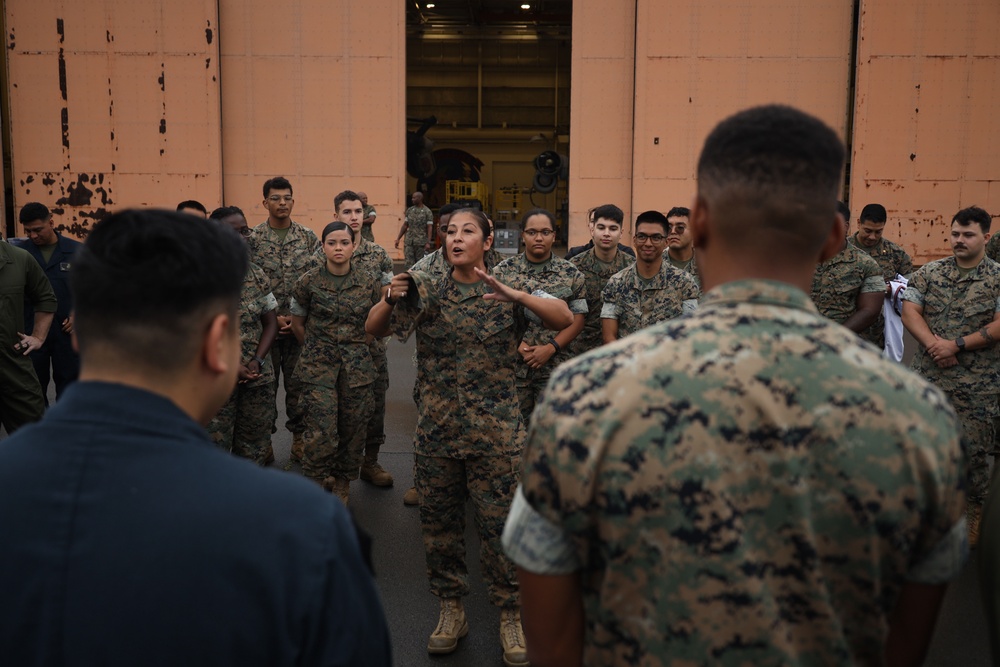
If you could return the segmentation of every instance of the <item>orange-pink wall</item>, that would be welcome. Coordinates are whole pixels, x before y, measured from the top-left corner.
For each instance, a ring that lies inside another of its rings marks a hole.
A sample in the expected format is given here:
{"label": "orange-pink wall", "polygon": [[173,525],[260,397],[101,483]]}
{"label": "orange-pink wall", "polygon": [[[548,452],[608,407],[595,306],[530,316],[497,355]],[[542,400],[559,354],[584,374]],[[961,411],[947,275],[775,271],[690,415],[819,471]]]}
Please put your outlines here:
{"label": "orange-pink wall", "polygon": [[889,218],[885,234],[898,239],[920,264],[951,253],[946,242],[952,216],[961,208],[977,204],[1000,219],[1000,41],[1000,4],[995,0],[862,0],[861,5],[852,173],[850,186],[852,214],[855,218],[865,203],[878,202],[886,206]]}

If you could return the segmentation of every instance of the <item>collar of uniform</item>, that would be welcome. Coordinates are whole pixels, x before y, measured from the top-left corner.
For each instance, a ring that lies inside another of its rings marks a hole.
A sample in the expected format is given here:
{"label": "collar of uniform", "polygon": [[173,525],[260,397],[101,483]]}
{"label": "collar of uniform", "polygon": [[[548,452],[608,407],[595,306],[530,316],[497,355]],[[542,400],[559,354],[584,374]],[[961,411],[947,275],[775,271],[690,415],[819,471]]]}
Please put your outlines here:
{"label": "collar of uniform", "polygon": [[975,281],[984,279],[982,268],[985,262],[988,258],[984,255],[980,262],[966,275],[962,276],[959,268],[957,264],[957,259],[952,255],[941,260],[947,268],[949,278],[955,282],[962,281]]}
{"label": "collar of uniform", "polygon": [[326,265],[325,261],[321,266],[323,275],[328,279],[333,279],[341,277],[345,279],[341,285],[341,289],[345,289],[359,284],[356,278],[356,273],[352,262],[351,269],[345,276],[337,276],[331,273]]}
{"label": "collar of uniform", "polygon": [[856,261],[854,254],[858,250],[850,243],[845,243],[844,248],[834,256],[819,264],[823,267],[842,263],[850,263]]}
{"label": "collar of uniform", "polygon": [[645,283],[638,272],[638,260],[629,266],[635,286],[640,289],[662,289],[666,284],[666,277],[668,272],[677,271],[681,271],[672,266],[667,258],[662,258],[660,269],[657,274],[652,277],[650,283]]}
{"label": "collar of uniform", "polygon": [[807,294],[801,290],[787,283],[772,280],[758,279],[745,279],[731,282],[715,287],[704,295],[700,305],[699,310],[711,305],[724,304],[747,303],[782,306],[814,312],[818,312]]}
{"label": "collar of uniform", "polygon": [[[256,231],[260,231],[267,240],[280,240],[276,231],[268,224],[267,219],[262,223],[253,229]],[[298,223],[291,221],[285,240],[299,236],[304,228]]]}
{"label": "collar of uniform", "polygon": [[857,250],[863,251],[870,255],[880,255],[887,254],[891,247],[891,242],[884,238],[880,238],[878,242],[874,246],[868,247],[865,246],[859,241],[857,232],[849,237],[850,245],[854,246]]}
{"label": "collar of uniform", "polygon": [[368,254],[372,252],[371,243],[366,239],[362,237],[357,247],[354,252],[354,255],[363,255]]}
{"label": "collar of uniform", "polygon": [[450,301],[457,303],[473,298],[480,298],[484,295],[490,292],[485,283],[481,281],[473,288],[465,292],[460,289],[450,273],[454,270],[452,266],[452,270],[448,272],[447,278],[444,282],[442,293],[442,297]]}
{"label": "collar of uniform", "polygon": [[526,253],[521,253],[516,256],[515,260],[519,265],[519,269],[525,273],[531,272],[537,274],[542,274],[551,272],[556,261],[557,257],[553,254],[550,255],[549,259],[541,263],[536,263],[531,261],[527,258]]}

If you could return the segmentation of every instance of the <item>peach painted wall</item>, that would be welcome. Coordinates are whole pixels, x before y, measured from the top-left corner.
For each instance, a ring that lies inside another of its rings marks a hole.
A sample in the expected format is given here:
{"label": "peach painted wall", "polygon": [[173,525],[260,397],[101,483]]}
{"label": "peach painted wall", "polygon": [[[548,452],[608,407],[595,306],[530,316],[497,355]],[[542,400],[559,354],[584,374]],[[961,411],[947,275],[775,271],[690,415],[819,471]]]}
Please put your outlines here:
{"label": "peach painted wall", "polygon": [[[622,207],[629,222],[639,212],[650,209],[665,211],[674,206],[689,206],[694,198],[696,160],[705,137],[718,121],[745,107],[774,102],[795,105],[821,117],[844,137],[847,124],[851,34],[851,4],[837,0],[821,0],[807,4],[773,0],[686,0],[667,3],[639,0],[634,5],[638,21],[628,8],[620,13],[607,12],[602,2],[574,2],[570,195],[570,245],[587,241],[585,210],[601,203],[615,203]],[[631,106],[634,85],[634,123]]]}
{"label": "peach painted wall", "polygon": [[82,235],[108,210],[130,206],[173,206],[190,197],[207,203],[221,199],[220,125],[218,86],[217,10],[215,0],[176,0],[154,3],[101,0],[82,3],[9,0],[5,2],[15,214],[28,201],[39,200],[53,208],[59,221],[73,234]]}
{"label": "peach painted wall", "polygon": [[400,0],[373,0],[331,3],[314,0],[278,4],[261,0],[221,0],[222,99],[224,184],[226,203],[242,207],[253,225],[266,218],[261,189],[264,180],[282,174],[292,182],[296,197],[293,219],[318,231],[332,219],[334,195],[345,189],[365,191],[378,214],[374,228],[377,242],[391,250],[405,210],[405,6]]}
{"label": "peach painted wall", "polygon": [[920,264],[950,254],[947,239],[952,215],[961,208],[977,204],[993,214],[995,232],[1000,213],[1000,44],[995,38],[1000,30],[1000,4],[994,0],[862,0],[861,5],[852,174],[850,186],[852,215],[855,219],[866,203],[882,203],[888,210],[887,236],[898,240]]}

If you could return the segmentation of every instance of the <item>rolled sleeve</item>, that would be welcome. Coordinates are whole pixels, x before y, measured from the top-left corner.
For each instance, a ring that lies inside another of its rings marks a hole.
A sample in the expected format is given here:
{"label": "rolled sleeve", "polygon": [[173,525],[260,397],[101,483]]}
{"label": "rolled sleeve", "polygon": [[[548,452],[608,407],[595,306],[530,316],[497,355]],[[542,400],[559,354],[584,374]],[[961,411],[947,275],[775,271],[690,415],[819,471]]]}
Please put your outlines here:
{"label": "rolled sleeve", "polygon": [[926,556],[912,568],[906,576],[906,580],[915,583],[933,585],[944,584],[956,578],[961,572],[969,556],[969,548],[966,518],[963,516]]}
{"label": "rolled sleeve", "polygon": [[617,304],[605,302],[602,307],[600,317],[602,319],[619,320],[619,310]]}
{"label": "rolled sleeve", "polygon": [[583,314],[585,315],[589,313],[589,310],[586,299],[574,299],[569,303],[569,307],[572,313],[577,314]]}
{"label": "rolled sleeve", "polygon": [[[922,307],[924,306],[924,295],[914,286],[910,285],[903,291],[900,298],[904,301],[908,301]],[[1000,305],[1000,300],[998,300],[998,305]]]}
{"label": "rolled sleeve", "polygon": [[559,575],[568,574],[580,569],[580,564],[573,542],[566,532],[533,509],[525,497],[522,489],[519,485],[512,503],[502,537],[503,547],[510,560],[520,567],[535,574],[546,575]]}
{"label": "rolled sleeve", "polygon": [[270,292],[260,300],[260,305],[262,313],[266,313],[277,309],[278,305],[273,293]]}
{"label": "rolled sleeve", "polygon": [[299,303],[295,298],[296,297],[291,297],[290,302],[290,313],[295,316],[304,317],[308,316],[308,310]]}
{"label": "rolled sleeve", "polygon": [[687,299],[682,302],[682,314],[690,314],[694,313],[697,309],[698,305],[698,299]]}

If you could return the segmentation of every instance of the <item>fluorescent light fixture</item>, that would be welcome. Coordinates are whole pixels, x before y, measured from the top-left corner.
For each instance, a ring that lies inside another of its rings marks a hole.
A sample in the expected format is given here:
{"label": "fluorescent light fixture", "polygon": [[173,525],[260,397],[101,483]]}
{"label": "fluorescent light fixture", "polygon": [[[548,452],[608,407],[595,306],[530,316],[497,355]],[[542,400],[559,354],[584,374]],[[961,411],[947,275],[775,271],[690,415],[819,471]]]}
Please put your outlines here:
{"label": "fluorescent light fixture", "polygon": [[432,9],[435,8],[436,5],[433,3],[428,3],[424,6],[428,9]]}
{"label": "fluorescent light fixture", "polygon": [[530,9],[530,4],[521,4],[520,8],[526,10]]}

